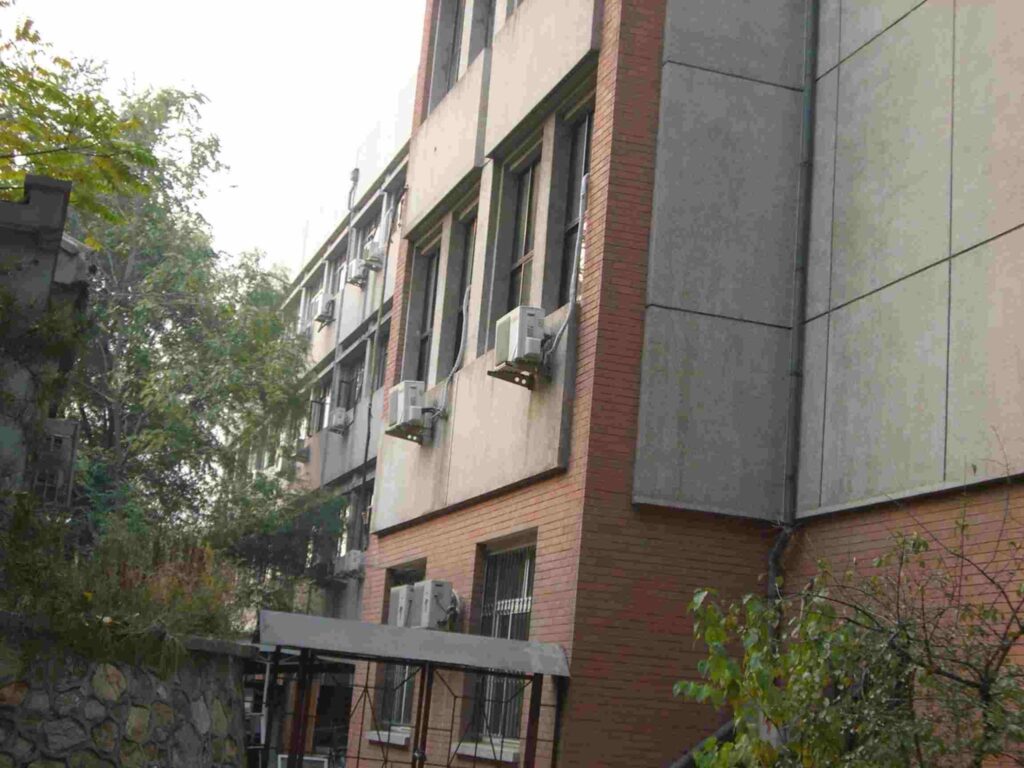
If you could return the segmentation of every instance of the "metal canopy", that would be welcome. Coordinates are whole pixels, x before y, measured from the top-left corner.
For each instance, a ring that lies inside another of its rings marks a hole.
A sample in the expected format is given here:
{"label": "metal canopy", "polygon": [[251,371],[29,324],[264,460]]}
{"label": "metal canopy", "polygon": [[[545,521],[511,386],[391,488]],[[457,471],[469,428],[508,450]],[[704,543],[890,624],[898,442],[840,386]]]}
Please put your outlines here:
{"label": "metal canopy", "polygon": [[432,665],[439,668],[487,671],[521,675],[548,675],[569,678],[568,664],[564,650],[557,644],[510,640],[432,630],[404,628],[349,620],[271,611],[261,611],[259,624],[260,644],[335,653],[356,659]]}

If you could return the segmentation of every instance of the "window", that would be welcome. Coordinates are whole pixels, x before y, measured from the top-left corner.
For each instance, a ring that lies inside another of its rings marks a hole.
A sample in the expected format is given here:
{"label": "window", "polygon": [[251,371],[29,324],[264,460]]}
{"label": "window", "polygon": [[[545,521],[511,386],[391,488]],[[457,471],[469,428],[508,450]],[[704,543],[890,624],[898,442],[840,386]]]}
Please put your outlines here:
{"label": "window", "polygon": [[539,159],[519,174],[516,180],[516,209],[507,306],[506,311],[510,311],[518,306],[529,303],[531,283],[532,260],[534,249],[534,225],[536,209],[536,188]]}
{"label": "window", "polygon": [[328,262],[329,273],[330,277],[329,282],[329,294],[332,296],[337,295],[341,289],[346,263],[342,258]]}
{"label": "window", "polygon": [[[378,708],[378,718],[383,728],[406,727],[412,725],[412,713],[416,667],[402,664],[384,664],[377,698]],[[390,588],[414,584],[425,578],[425,564],[420,565],[393,569],[388,569],[385,582],[386,594],[390,600]]]}
{"label": "window", "polygon": [[[582,235],[582,228],[585,222],[581,221],[580,200],[584,176],[589,172],[589,142],[592,126],[592,114],[588,115],[573,126],[569,176],[565,207],[566,213],[559,287],[559,307],[568,302],[571,291],[571,281],[577,237]],[[582,276],[582,262],[580,272]]]}
{"label": "window", "polygon": [[318,314],[323,296],[323,279],[324,275],[323,270],[318,270],[316,276],[305,288],[306,303],[303,309],[301,327],[304,328],[308,326],[312,323],[314,317]]}
{"label": "window", "polygon": [[355,408],[362,396],[365,360],[364,355],[360,349],[353,358],[338,365],[338,386],[336,396],[335,407],[347,410]]}
{"label": "window", "polygon": [[458,358],[463,339],[465,320],[465,299],[472,275],[472,265],[475,246],[477,221],[475,216],[463,225],[462,253],[456,298],[458,303],[455,315],[454,330],[454,343],[452,349],[449,370],[453,368]]}
{"label": "window", "polygon": [[521,5],[526,1],[524,0],[507,0],[507,4],[506,17],[511,15]]}
{"label": "window", "polygon": [[[518,640],[528,640],[534,576],[535,547],[528,547],[488,555],[485,564],[480,634],[491,637]],[[519,737],[522,703],[522,682],[514,678],[485,674],[477,680],[475,688],[473,729],[478,739],[514,739]]]}
{"label": "window", "polygon": [[435,250],[423,258],[424,278],[422,284],[424,291],[421,302],[421,307],[417,351],[415,380],[428,382],[431,347],[434,327],[434,315],[437,295],[438,281],[439,252]]}
{"label": "window", "polygon": [[464,22],[465,0],[440,0],[437,7],[437,16],[434,29],[434,59],[431,77],[430,108],[435,107],[454,86],[458,79],[461,59],[462,33]]}
{"label": "window", "polygon": [[329,377],[325,377],[314,386],[311,397],[307,422],[307,436],[310,436],[322,430],[327,426],[331,384]]}
{"label": "window", "polygon": [[375,368],[372,386],[374,392],[384,386],[386,371],[388,349],[390,334],[390,326],[385,326],[377,333],[377,348],[375,362]]}

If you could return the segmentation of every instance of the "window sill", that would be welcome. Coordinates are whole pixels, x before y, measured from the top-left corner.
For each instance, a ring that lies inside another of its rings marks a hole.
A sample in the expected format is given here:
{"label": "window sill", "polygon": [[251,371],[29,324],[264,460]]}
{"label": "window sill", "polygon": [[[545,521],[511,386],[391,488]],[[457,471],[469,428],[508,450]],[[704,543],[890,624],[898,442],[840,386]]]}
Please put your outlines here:
{"label": "window sill", "polygon": [[403,747],[407,747],[411,736],[409,728],[405,727],[390,730],[376,731],[367,731],[367,738],[370,742],[388,744],[392,746]]}
{"label": "window sill", "polygon": [[492,746],[491,742],[464,743],[456,746],[452,751],[452,755],[470,757],[480,760],[508,763],[518,763],[520,750],[518,740],[507,739],[502,743],[496,743]]}

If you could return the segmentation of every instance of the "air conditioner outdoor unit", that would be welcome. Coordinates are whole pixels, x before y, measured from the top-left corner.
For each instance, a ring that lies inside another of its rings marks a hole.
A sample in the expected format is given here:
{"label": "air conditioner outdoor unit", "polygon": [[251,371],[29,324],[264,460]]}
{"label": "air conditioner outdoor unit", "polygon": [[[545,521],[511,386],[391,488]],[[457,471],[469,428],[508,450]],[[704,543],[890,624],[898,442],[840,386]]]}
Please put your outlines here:
{"label": "air conditioner outdoor unit", "polygon": [[432,629],[442,629],[446,627],[453,601],[453,591],[451,582],[432,580],[424,580],[413,585],[412,616],[408,626],[417,628]]}
{"label": "air conditioner outdoor unit", "polygon": [[384,260],[384,246],[379,242],[375,240],[370,240],[363,246],[362,261],[363,267],[368,270],[374,271],[378,271],[382,268]]}
{"label": "air conditioner outdoor unit", "polygon": [[365,287],[367,283],[367,276],[368,268],[362,256],[354,258],[348,265],[347,270],[346,282],[361,288]]}
{"label": "air conditioner outdoor unit", "polygon": [[544,324],[545,313],[542,308],[525,306],[519,306],[498,320],[496,326],[495,353],[495,368],[488,371],[489,375],[532,389],[539,369],[542,357],[542,345],[545,337]]}
{"label": "air conditioner outdoor unit", "polygon": [[301,331],[299,335],[303,340],[310,341],[312,337],[312,329],[311,325],[306,325]]}
{"label": "air conditioner outdoor unit", "polygon": [[429,435],[430,427],[427,417],[427,409],[425,403],[425,382],[408,380],[399,383],[388,392],[388,414],[385,434],[420,443]]}
{"label": "air conditioner outdoor unit", "polygon": [[410,585],[392,587],[389,598],[388,626],[408,627],[413,613],[414,586]]}
{"label": "air conditioner outdoor unit", "polygon": [[331,412],[328,427],[329,431],[342,435],[347,434],[354,421],[354,411],[338,407]]}
{"label": "air conditioner outdoor unit", "polygon": [[321,326],[333,322],[335,310],[335,299],[330,299],[323,303],[323,305],[315,318],[316,322],[321,324]]}
{"label": "air conditioner outdoor unit", "polygon": [[295,460],[301,463],[307,463],[310,459],[310,451],[309,447],[305,445],[305,440],[299,437],[296,441],[295,456]]}

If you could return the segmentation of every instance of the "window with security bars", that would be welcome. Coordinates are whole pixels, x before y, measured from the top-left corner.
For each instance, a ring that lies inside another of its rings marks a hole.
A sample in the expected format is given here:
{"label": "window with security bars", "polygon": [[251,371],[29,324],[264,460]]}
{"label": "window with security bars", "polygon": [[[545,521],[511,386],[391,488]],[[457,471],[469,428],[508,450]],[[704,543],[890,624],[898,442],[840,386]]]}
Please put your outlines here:
{"label": "window with security bars", "polygon": [[[377,695],[378,725],[383,730],[410,727],[412,723],[416,667],[402,664],[384,664]],[[387,581],[388,593],[392,587],[411,585],[425,578],[425,566],[389,570]]]}
{"label": "window with security bars", "polygon": [[[527,547],[488,555],[485,564],[480,634],[497,638],[520,640],[528,640],[532,602],[535,556],[535,547]],[[479,741],[515,739],[519,738],[523,698],[523,681],[516,678],[494,675],[481,675],[474,685],[473,729]]]}
{"label": "window with security bars", "polygon": [[536,186],[539,163],[539,159],[519,174],[516,180],[516,210],[514,226],[513,248],[510,263],[509,289],[507,303],[507,312],[529,302],[531,286],[532,260],[534,253],[534,224],[536,212]]}

